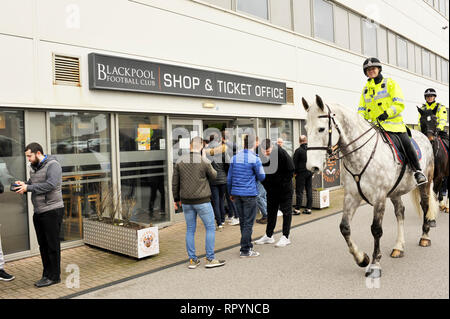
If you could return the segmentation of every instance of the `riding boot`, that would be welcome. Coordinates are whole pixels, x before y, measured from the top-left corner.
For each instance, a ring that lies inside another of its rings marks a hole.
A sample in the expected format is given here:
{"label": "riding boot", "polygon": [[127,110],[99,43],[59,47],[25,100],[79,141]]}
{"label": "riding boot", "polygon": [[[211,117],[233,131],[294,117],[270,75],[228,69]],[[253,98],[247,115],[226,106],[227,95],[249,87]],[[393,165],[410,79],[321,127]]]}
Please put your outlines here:
{"label": "riding boot", "polygon": [[401,141],[412,168],[414,172],[414,176],[416,180],[417,186],[424,184],[428,182],[426,177],[421,170],[421,169],[415,148],[414,148],[410,139],[407,133],[397,133]]}

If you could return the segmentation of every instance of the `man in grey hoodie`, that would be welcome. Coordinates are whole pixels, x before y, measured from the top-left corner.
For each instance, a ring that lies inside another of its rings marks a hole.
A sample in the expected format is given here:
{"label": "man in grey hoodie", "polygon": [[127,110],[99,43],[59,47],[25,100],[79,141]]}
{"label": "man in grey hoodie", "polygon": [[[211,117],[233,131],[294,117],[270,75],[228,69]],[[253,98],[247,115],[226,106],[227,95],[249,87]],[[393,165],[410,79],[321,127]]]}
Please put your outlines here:
{"label": "man in grey hoodie", "polygon": [[42,146],[37,143],[31,143],[25,147],[25,154],[28,160],[31,164],[30,178],[26,183],[19,181],[14,182],[19,186],[14,190],[20,194],[31,192],[31,197],[34,209],[33,221],[39,245],[43,267],[43,274],[41,279],[35,283],[35,287],[44,287],[59,283],[60,279],[60,232],[64,210],[61,187],[62,183],[62,170],[60,165],[54,156],[44,154]]}

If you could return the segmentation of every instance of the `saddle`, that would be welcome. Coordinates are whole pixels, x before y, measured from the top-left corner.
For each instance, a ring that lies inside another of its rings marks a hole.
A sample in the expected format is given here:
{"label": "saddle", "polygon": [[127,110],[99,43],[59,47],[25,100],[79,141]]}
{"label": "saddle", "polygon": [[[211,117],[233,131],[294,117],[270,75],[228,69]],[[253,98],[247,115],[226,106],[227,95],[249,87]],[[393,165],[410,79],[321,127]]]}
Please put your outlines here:
{"label": "saddle", "polygon": [[399,161],[401,165],[406,165],[408,160],[407,156],[400,139],[395,135],[394,134],[390,135],[389,135],[385,130],[384,135],[387,141],[387,143],[391,148],[395,156],[394,158],[395,158]]}

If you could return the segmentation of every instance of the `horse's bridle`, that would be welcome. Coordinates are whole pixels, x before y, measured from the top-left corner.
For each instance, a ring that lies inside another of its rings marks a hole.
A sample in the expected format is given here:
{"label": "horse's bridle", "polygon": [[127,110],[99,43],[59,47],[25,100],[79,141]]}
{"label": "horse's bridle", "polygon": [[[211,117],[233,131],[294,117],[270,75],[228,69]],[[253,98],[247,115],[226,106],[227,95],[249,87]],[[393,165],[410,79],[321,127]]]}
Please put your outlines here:
{"label": "horse's bridle", "polygon": [[[331,111],[330,107],[326,104],[328,110],[328,114],[324,115],[319,115],[318,118],[328,118],[328,145],[321,147],[307,147],[307,150],[326,150],[329,158],[332,157],[337,159],[335,160],[339,160],[360,149],[368,143],[377,133],[376,131],[365,143],[353,150],[341,156],[336,158],[336,156],[342,149],[346,149],[352,144],[356,142],[370,131],[375,128],[375,125],[371,125],[371,127],[361,135],[357,138],[344,146],[340,145],[341,136],[341,132],[334,118],[336,116]],[[339,138],[337,143],[334,147],[332,144],[332,126],[333,124],[339,134]]]}

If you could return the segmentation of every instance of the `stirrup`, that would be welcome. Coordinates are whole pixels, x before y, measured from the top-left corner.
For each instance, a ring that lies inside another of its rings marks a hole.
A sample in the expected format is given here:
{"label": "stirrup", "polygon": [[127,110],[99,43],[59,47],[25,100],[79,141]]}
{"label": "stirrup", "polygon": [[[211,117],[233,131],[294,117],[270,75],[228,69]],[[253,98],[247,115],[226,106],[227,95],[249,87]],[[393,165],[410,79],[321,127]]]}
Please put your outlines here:
{"label": "stirrup", "polygon": [[[428,181],[426,177],[423,173],[424,172],[422,172],[418,170],[414,174],[414,176],[416,180],[416,186],[418,186],[428,183]],[[420,176],[421,174],[424,178],[425,179],[421,181],[418,179],[422,176]]]}

